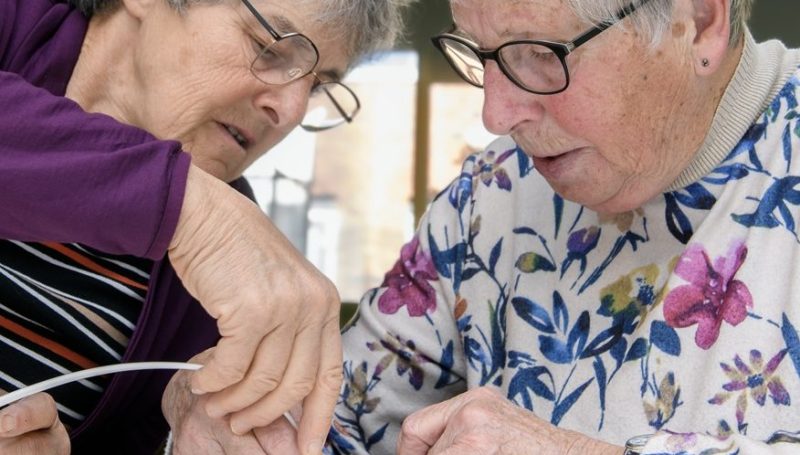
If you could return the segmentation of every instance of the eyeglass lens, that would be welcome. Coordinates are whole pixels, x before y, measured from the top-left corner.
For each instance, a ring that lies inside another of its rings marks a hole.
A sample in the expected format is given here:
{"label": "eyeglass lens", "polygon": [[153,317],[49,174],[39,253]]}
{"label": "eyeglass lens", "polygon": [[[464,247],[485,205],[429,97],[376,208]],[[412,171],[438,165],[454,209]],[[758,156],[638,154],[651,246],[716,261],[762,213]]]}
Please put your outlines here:
{"label": "eyeglass lens", "polygon": [[251,68],[255,76],[267,84],[280,85],[288,83],[303,77],[311,72],[317,64],[318,54],[310,40],[302,35],[288,35],[263,48],[252,64]]}
{"label": "eyeglass lens", "polygon": [[[251,65],[251,72],[264,83],[272,85],[282,85],[287,84],[313,73],[319,59],[318,51],[310,39],[299,33],[289,33],[276,39],[269,45],[263,47]],[[352,120],[360,108],[358,99],[352,91],[338,81],[323,81],[316,86],[309,97],[309,104],[301,127],[311,131],[322,131]]]}
{"label": "eyeglass lens", "polygon": [[[558,55],[548,47],[539,44],[521,42],[523,43],[510,43],[501,47],[498,52],[498,63],[506,74],[516,83],[526,89],[538,92],[551,92],[558,91],[566,87],[567,81],[566,69]],[[453,39],[441,38],[442,49],[449,62],[461,77],[471,84],[480,87],[484,86],[484,63],[474,50],[465,44]]]}
{"label": "eyeglass lens", "polygon": [[325,82],[316,87],[309,98],[309,103],[306,115],[300,125],[306,129],[313,131],[328,129],[352,120],[360,108],[359,101],[352,91],[339,82]]}

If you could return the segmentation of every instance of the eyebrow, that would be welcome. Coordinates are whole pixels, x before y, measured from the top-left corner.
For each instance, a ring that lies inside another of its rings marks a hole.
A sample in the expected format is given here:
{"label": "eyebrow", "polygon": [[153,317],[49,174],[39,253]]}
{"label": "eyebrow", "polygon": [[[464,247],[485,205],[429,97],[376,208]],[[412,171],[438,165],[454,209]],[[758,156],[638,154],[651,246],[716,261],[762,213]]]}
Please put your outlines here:
{"label": "eyebrow", "polygon": [[275,30],[281,34],[290,33],[297,33],[298,31],[297,27],[287,18],[285,16],[279,15],[276,16],[266,15],[265,18]]}

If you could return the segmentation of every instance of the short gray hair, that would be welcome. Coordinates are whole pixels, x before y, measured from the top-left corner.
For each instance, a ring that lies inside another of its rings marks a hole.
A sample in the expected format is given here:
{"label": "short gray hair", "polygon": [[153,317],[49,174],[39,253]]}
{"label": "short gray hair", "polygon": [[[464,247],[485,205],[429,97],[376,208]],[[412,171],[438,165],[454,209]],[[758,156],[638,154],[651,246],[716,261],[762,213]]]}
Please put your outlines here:
{"label": "short gray hair", "polygon": [[[293,0],[294,6],[302,10],[312,8],[318,12],[315,22],[330,30],[330,24],[335,24],[340,37],[346,40],[349,50],[347,54],[352,64],[374,52],[391,48],[402,33],[403,27],[404,9],[416,0]],[[121,0],[68,0],[87,16],[114,10],[121,5]],[[222,3],[229,0],[164,0],[176,10],[183,11],[193,3]]]}
{"label": "short gray hair", "polygon": [[[658,43],[668,28],[672,16],[673,0],[652,0],[637,9],[638,13],[629,17],[634,29],[638,31],[653,44]],[[577,16],[589,22],[598,24],[607,20],[612,17],[622,8],[630,4],[630,0],[568,0],[569,5]],[[730,46],[732,47],[738,43],[743,36],[755,0],[730,0],[730,24],[731,28],[730,37]]]}

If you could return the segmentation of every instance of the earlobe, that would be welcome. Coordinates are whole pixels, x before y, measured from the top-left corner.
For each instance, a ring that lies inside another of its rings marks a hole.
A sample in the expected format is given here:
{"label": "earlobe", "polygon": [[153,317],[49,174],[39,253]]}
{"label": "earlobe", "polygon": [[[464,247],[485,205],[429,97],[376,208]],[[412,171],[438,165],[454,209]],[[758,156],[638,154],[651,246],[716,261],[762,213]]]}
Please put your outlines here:
{"label": "earlobe", "polygon": [[726,0],[691,0],[694,7],[694,22],[696,33],[692,46],[695,64],[695,72],[701,76],[706,76],[714,73],[719,67],[729,46],[730,36],[730,2]]}
{"label": "earlobe", "polygon": [[141,20],[154,5],[156,1],[166,1],[164,0],[122,0],[122,7],[132,16],[136,18]]}

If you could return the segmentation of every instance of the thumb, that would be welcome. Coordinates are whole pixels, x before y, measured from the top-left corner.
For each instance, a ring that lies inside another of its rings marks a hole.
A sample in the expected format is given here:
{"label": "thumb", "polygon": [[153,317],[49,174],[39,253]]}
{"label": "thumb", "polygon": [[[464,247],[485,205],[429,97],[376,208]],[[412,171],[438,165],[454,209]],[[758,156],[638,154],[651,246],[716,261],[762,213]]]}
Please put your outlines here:
{"label": "thumb", "polygon": [[445,430],[450,419],[461,407],[472,399],[469,395],[464,394],[443,402],[432,405],[410,415],[404,420],[398,440],[397,455],[426,455],[439,439]]}

